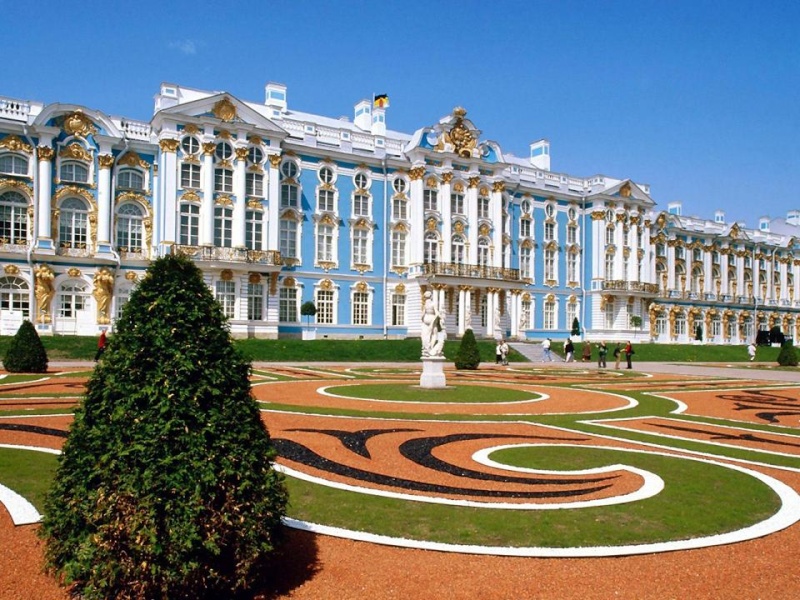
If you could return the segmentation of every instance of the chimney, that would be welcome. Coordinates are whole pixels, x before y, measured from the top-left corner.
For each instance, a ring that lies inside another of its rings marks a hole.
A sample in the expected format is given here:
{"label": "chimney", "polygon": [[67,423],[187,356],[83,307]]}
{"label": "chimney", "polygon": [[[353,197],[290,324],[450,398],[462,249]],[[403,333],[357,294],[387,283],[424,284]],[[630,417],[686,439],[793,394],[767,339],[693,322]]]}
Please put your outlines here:
{"label": "chimney", "polygon": [[725,214],[722,210],[717,210],[714,214],[714,222],[720,224],[724,224],[725,222]]}
{"label": "chimney", "polygon": [[681,216],[682,212],[682,202],[678,201],[668,203],[667,208],[667,212],[672,215]]}
{"label": "chimney", "polygon": [[536,142],[535,142],[530,145],[530,163],[536,168],[546,171],[550,171],[551,166],[550,159],[550,148],[549,141],[542,139]]}
{"label": "chimney", "polygon": [[767,216],[763,216],[759,218],[758,229],[763,232],[769,232],[770,228],[770,218]]}
{"label": "chimney", "polygon": [[265,105],[273,109],[273,113],[275,116],[275,110],[278,113],[282,113],[287,111],[287,89],[284,84],[269,82],[266,86],[265,93],[266,97],[265,101]]}
{"label": "chimney", "polygon": [[385,108],[374,108],[372,112],[372,121],[371,134],[378,136],[386,136],[386,123]]}
{"label": "chimney", "polygon": [[370,101],[366,100],[362,100],[356,104],[354,108],[354,119],[353,121],[356,126],[361,129],[367,131],[371,130],[372,124],[372,115],[371,111],[372,105]]}

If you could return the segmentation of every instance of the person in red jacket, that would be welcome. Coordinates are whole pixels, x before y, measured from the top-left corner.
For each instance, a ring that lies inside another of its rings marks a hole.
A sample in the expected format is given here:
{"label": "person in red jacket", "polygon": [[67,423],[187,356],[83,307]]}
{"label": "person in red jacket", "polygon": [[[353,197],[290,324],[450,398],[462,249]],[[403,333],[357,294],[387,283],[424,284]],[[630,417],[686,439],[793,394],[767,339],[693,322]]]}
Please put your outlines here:
{"label": "person in red jacket", "polygon": [[627,369],[632,369],[632,356],[634,353],[631,342],[629,340],[626,345],[624,350],[626,357],[627,365]]}
{"label": "person in red jacket", "polygon": [[104,329],[99,336],[97,347],[97,351],[94,360],[97,361],[100,359],[105,350],[106,344],[106,333]]}

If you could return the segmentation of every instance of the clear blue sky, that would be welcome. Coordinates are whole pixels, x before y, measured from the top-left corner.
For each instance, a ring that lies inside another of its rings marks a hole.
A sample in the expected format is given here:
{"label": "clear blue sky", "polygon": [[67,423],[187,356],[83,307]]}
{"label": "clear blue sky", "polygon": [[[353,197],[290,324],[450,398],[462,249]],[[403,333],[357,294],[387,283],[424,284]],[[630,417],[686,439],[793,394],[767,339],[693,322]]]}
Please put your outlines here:
{"label": "clear blue sky", "polygon": [[352,114],[354,103],[375,93],[388,93],[392,102],[387,115],[388,128],[408,132],[433,123],[460,104],[486,138],[499,142],[504,151],[526,157],[529,143],[544,137],[551,141],[552,170],[578,176],[601,174],[648,183],[659,207],[680,199],[685,213],[710,218],[716,209],[753,227],[761,215],[779,216],[800,206],[800,2],[794,1],[513,1],[487,0],[378,2],[245,0],[227,3],[141,0],[135,3],[0,0],[0,19],[11,51],[0,65],[0,95],[51,102],[79,103],[115,115],[149,121],[154,95],[163,81],[209,90],[225,90],[245,100],[262,101],[266,81],[286,83],[290,108],[335,117]]}

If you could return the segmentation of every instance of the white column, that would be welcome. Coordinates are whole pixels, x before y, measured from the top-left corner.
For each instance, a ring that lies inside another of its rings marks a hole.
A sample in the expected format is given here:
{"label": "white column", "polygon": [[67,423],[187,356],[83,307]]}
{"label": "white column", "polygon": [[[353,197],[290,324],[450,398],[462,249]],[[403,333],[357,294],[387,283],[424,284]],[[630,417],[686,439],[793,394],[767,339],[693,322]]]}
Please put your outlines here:
{"label": "white column", "polygon": [[[159,184],[160,196],[155,203],[154,226],[162,228],[162,236],[160,242],[169,245],[179,240],[177,228],[177,213],[178,209],[177,202],[178,177],[177,156],[176,151],[179,144],[179,140],[169,139],[162,139],[159,144],[161,150],[160,161],[160,180]],[[158,211],[162,212],[160,216]]]}
{"label": "white column", "polygon": [[[38,196],[37,200],[38,234],[37,247],[53,249],[55,241],[51,239],[51,213],[52,191],[52,167],[51,162],[54,156],[54,149],[48,146],[39,146],[37,149],[38,167]],[[40,240],[50,240],[50,243],[41,243]]]}
{"label": "white column", "polygon": [[519,290],[510,290],[511,297],[509,311],[509,315],[511,323],[510,330],[510,336],[513,338],[517,337],[519,333],[519,302],[520,294]]}
{"label": "white column", "polygon": [[487,303],[486,326],[485,335],[494,338],[494,315],[496,303],[496,296],[493,288],[489,288],[486,293]]}
{"label": "white column", "polygon": [[213,245],[214,241],[214,201],[213,197],[214,189],[214,165],[213,161],[215,149],[215,144],[211,141],[203,144],[202,190],[202,197],[200,215],[199,245]]}
{"label": "white column", "polygon": [[102,154],[98,156],[99,169],[98,176],[98,212],[97,235],[97,252],[110,252],[110,225],[112,200],[111,189],[111,169],[114,163],[113,155],[109,154]]}
{"label": "white column", "polygon": [[[496,181],[492,186],[490,206],[493,227],[492,238],[493,254],[491,258],[491,266],[498,267],[502,267],[502,257],[503,223],[502,213],[503,207],[503,192],[505,188],[503,181]],[[493,320],[493,313],[489,321]]]}
{"label": "white column", "polygon": [[452,261],[452,250],[450,242],[452,235],[451,210],[451,181],[453,176],[451,172],[442,173],[442,182],[439,192],[439,201],[442,219],[442,236],[443,244],[441,248],[441,262],[448,263]]}
{"label": "white column", "polygon": [[466,307],[466,295],[464,286],[460,286],[458,292],[459,296],[459,300],[458,304],[459,310],[457,328],[457,332],[459,336],[463,335],[465,329]]}
{"label": "white column", "polygon": [[409,171],[410,180],[409,199],[409,214],[410,222],[409,249],[409,265],[412,269],[417,266],[422,264],[424,259],[424,242],[425,230],[424,207],[424,180],[425,168],[422,166],[416,166]]}
{"label": "white column", "polygon": [[234,195],[232,246],[235,248],[245,248],[245,225],[246,203],[246,175],[245,171],[247,154],[247,147],[235,149],[236,158],[233,183]]}
{"label": "white column", "polygon": [[271,250],[280,250],[279,231],[280,197],[280,188],[279,167],[281,163],[281,154],[269,155],[268,194],[268,211],[267,248]]}
{"label": "white column", "polygon": [[465,197],[466,203],[467,222],[469,223],[469,230],[468,234],[469,250],[465,261],[469,264],[477,264],[477,245],[479,232],[477,207],[478,197],[478,186],[481,179],[477,176],[469,177],[469,183]]}

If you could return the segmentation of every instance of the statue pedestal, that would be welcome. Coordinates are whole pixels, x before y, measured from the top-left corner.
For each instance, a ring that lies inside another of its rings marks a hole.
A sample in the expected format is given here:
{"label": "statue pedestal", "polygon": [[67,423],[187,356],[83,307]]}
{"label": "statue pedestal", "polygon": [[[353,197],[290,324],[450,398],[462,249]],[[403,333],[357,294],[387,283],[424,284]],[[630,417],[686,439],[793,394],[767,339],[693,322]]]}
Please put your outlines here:
{"label": "statue pedestal", "polygon": [[423,371],[420,380],[420,387],[430,389],[443,389],[447,387],[444,371],[444,364],[446,360],[443,356],[436,356],[432,357],[422,357]]}

